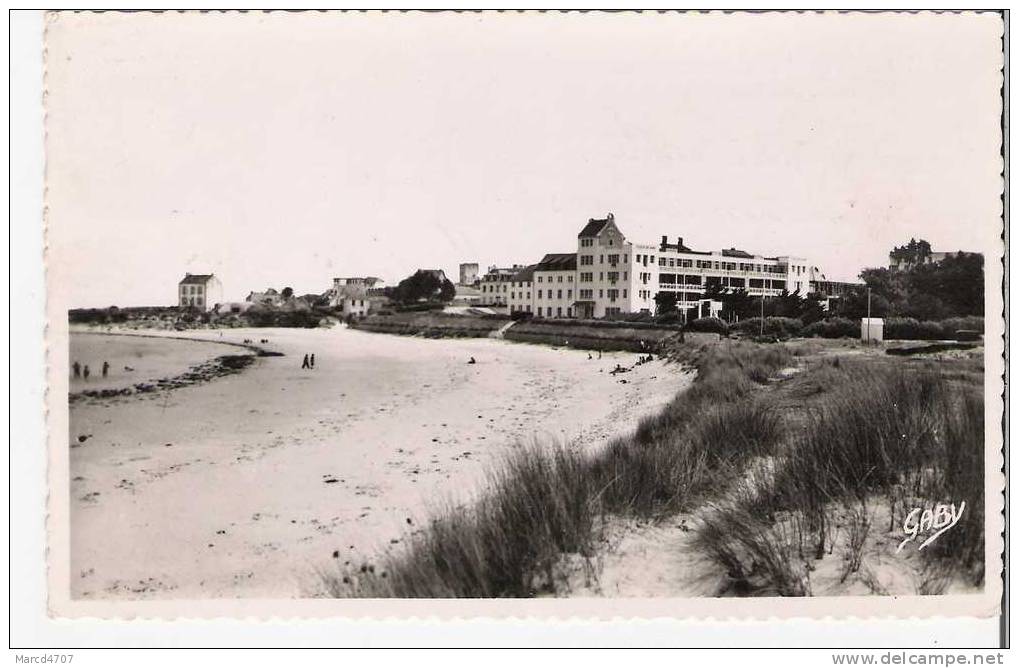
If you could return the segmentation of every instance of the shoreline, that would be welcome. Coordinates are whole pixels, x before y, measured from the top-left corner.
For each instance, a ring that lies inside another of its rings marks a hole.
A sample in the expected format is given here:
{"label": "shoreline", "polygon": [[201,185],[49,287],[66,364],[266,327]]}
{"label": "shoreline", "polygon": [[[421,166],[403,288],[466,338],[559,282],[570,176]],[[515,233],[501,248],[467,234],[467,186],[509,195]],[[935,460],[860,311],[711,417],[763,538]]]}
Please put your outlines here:
{"label": "shoreline", "polygon": [[69,405],[88,399],[106,399],[116,397],[124,397],[177,389],[211,381],[224,376],[240,373],[252,364],[256,357],[283,355],[249,343],[240,343],[195,337],[173,336],[119,332],[71,329],[70,336],[132,337],[149,340],[158,339],[207,344],[215,344],[245,349],[247,354],[225,354],[191,364],[182,372],[157,378],[147,378],[138,382],[129,382],[123,386],[94,389],[81,389],[67,392]]}

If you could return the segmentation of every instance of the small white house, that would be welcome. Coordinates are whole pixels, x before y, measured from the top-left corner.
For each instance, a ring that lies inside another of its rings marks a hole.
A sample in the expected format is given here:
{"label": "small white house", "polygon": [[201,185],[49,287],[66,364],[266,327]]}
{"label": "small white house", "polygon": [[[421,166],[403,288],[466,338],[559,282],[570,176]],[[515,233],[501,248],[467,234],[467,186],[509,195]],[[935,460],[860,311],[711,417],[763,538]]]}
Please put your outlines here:
{"label": "small white house", "polygon": [[196,308],[203,311],[209,311],[222,301],[222,285],[218,278],[211,274],[194,274],[186,273],[184,278],[178,283],[178,306],[182,308]]}

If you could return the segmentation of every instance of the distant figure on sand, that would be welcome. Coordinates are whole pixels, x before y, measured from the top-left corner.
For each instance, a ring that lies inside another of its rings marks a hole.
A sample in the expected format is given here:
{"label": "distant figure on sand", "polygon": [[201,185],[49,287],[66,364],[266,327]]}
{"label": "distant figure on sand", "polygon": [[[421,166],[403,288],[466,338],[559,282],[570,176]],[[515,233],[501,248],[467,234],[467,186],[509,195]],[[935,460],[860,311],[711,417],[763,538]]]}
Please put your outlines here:
{"label": "distant figure on sand", "polygon": [[305,354],[303,358],[302,367],[300,368],[305,369],[309,369],[310,367],[309,358],[308,354]]}
{"label": "distant figure on sand", "polygon": [[310,367],[314,369],[315,363],[315,354],[311,354],[310,357]]}
{"label": "distant figure on sand", "polygon": [[474,357],[473,356],[469,358],[468,364],[476,364],[476,361]]}
{"label": "distant figure on sand", "polygon": [[593,358],[593,357],[589,351],[587,358],[589,359],[587,360],[592,360]]}
{"label": "distant figure on sand", "polygon": [[104,361],[102,367],[102,377],[105,378],[107,377],[110,365],[109,365],[108,361]]}
{"label": "distant figure on sand", "polygon": [[74,378],[81,378],[81,366],[79,362],[75,361],[72,366],[73,374]]}
{"label": "distant figure on sand", "polygon": [[83,369],[83,376],[86,381],[87,381],[90,375],[90,369],[88,365],[85,365]]}

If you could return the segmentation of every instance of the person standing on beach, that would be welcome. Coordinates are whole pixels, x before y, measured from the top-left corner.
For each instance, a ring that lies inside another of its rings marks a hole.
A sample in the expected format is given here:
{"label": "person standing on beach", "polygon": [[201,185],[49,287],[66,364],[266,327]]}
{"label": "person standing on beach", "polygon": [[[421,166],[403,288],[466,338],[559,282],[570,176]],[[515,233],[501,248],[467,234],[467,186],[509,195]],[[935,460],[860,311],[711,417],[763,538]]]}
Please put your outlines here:
{"label": "person standing on beach", "polygon": [[302,367],[300,368],[305,369],[309,369],[310,367],[308,354],[305,354],[303,358]]}
{"label": "person standing on beach", "polygon": [[81,366],[79,362],[75,361],[72,366],[73,374],[74,378],[81,378]]}
{"label": "person standing on beach", "polygon": [[315,355],[313,352],[310,356],[310,368],[314,369],[315,363]]}
{"label": "person standing on beach", "polygon": [[88,381],[90,374],[90,369],[88,365],[85,365],[83,370],[83,374],[84,380]]}
{"label": "person standing on beach", "polygon": [[104,361],[102,367],[102,377],[105,378],[107,377],[110,365],[109,365],[108,361]]}

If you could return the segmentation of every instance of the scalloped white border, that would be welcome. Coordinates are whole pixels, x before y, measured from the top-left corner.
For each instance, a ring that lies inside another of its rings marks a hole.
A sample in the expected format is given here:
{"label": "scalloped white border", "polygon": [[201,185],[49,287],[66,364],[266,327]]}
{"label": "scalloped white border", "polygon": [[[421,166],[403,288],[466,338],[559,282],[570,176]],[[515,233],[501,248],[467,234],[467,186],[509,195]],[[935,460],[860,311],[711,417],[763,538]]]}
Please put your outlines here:
{"label": "scalloped white border", "polygon": [[[48,611],[52,617],[94,618],[128,620],[205,619],[287,620],[335,618],[383,620],[554,619],[617,621],[634,618],[721,621],[809,618],[814,620],[951,617],[990,617],[998,614],[1001,591],[1000,579],[1003,521],[1001,426],[1003,404],[990,400],[1003,394],[1004,320],[990,315],[1002,312],[1002,264],[991,260],[1005,256],[1003,240],[995,239],[985,246],[986,342],[985,379],[986,461],[987,537],[986,543],[987,585],[982,594],[938,596],[726,599],[712,598],[680,599],[618,599],[380,600],[274,599],[126,601],[82,601],[69,599],[68,506],[68,463],[66,441],[68,414],[66,402],[51,402],[51,398],[67,396],[67,375],[56,371],[67,366],[66,287],[70,278],[63,275],[61,262],[47,253],[45,260],[47,285],[46,324],[48,471],[47,557]],[[44,229],[50,234],[48,215],[44,216]]]}

